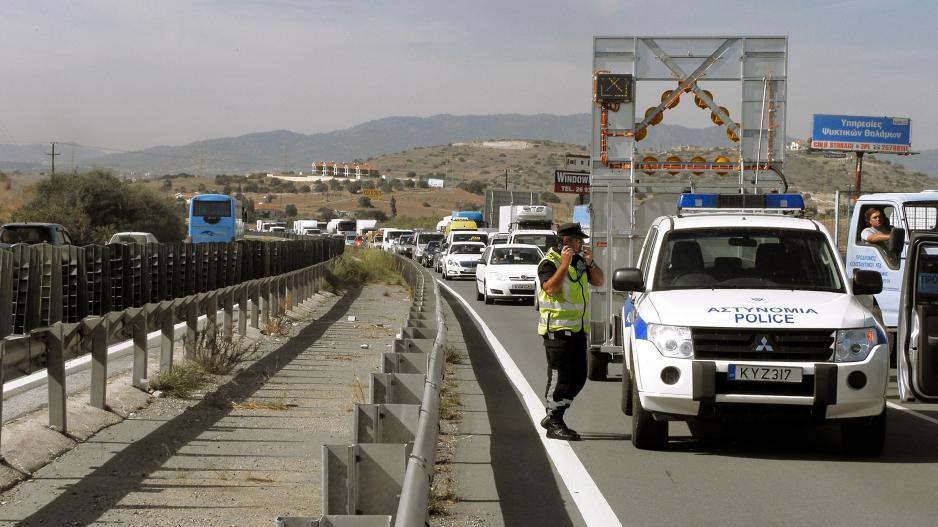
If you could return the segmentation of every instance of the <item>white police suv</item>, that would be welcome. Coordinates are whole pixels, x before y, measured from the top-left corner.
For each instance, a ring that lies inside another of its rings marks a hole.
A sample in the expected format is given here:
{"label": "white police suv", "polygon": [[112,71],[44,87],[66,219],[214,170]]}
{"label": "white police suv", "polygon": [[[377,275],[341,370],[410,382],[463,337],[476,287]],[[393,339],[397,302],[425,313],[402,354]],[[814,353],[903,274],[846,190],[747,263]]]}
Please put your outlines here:
{"label": "white police suv", "polygon": [[694,434],[703,422],[784,419],[840,422],[845,450],[855,454],[879,455],[885,436],[885,392],[888,376],[889,358],[884,331],[864,304],[871,305],[870,296],[882,290],[882,278],[878,272],[858,270],[848,277],[825,226],[803,217],[803,198],[798,194],[742,195],[684,194],[678,199],[678,215],[657,218],[649,231],[636,268],[617,269],[612,276],[613,289],[627,294],[622,316],[624,352],[622,411],[632,416],[632,444],[641,449],[657,449],[667,445],[669,420],[686,420]]}

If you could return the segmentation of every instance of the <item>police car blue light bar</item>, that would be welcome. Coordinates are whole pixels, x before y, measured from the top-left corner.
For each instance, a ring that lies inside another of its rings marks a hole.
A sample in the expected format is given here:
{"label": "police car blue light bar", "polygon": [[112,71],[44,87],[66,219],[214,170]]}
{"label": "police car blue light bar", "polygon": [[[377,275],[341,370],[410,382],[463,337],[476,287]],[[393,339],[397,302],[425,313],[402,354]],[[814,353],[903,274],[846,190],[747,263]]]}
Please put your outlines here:
{"label": "police car blue light bar", "polygon": [[677,203],[678,211],[689,212],[699,211],[716,212],[747,211],[774,212],[803,212],[805,207],[803,196],[799,194],[724,194],[686,193],[679,196]]}

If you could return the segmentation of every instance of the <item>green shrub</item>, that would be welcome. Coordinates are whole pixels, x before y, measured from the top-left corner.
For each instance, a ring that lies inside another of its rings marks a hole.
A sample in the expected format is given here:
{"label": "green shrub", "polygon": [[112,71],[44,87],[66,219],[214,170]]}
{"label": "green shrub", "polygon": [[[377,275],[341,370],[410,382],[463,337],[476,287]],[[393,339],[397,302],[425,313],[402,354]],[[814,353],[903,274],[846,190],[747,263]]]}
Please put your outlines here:
{"label": "green shrub", "polygon": [[209,374],[199,365],[193,362],[186,361],[176,365],[171,371],[161,372],[149,380],[150,389],[162,391],[167,397],[186,398],[190,397],[191,393],[207,382],[209,378]]}

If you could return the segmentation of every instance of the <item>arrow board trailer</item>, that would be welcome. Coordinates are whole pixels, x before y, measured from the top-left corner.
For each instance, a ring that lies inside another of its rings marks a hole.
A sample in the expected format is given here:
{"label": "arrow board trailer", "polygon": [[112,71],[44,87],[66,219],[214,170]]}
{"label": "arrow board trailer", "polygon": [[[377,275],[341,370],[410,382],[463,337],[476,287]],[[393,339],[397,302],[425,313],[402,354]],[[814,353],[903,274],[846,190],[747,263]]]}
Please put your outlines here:
{"label": "arrow board trailer", "polygon": [[[748,194],[787,191],[783,174],[787,89],[787,37],[602,37],[593,37],[593,97],[590,166],[591,243],[596,260],[609,277],[613,269],[636,266],[640,248],[654,219],[673,213],[677,197],[686,190]],[[684,96],[685,104],[696,104],[723,128],[733,147],[709,160],[699,156],[689,159],[658,159],[642,149],[642,140],[654,132],[653,128]],[[602,286],[590,288],[590,351],[588,355],[588,377],[593,380],[606,379],[609,361],[622,361],[621,311],[625,297],[612,290],[609,280]],[[644,101],[643,87],[673,81],[673,88],[653,95],[650,108],[637,108],[639,99]],[[731,85],[739,95],[738,114],[721,105],[720,87]]]}

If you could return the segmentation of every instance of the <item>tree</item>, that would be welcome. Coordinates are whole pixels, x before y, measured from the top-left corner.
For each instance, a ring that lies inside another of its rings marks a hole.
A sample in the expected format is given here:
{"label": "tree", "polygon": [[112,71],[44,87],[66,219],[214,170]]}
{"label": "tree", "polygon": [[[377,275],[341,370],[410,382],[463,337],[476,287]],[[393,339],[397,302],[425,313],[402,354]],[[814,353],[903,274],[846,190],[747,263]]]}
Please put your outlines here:
{"label": "tree", "polygon": [[347,191],[352,194],[356,194],[361,191],[362,187],[360,182],[354,181],[353,181],[348,183],[347,187]]}
{"label": "tree", "polygon": [[336,218],[337,216],[334,210],[327,207],[319,207],[316,212],[316,217],[321,221],[328,221]]}
{"label": "tree", "polygon": [[370,210],[361,211],[358,216],[364,219],[374,219],[380,221],[386,221],[388,218],[387,214],[379,209],[368,209]]}
{"label": "tree", "polygon": [[266,198],[266,202],[269,203],[273,202],[276,198],[277,196],[273,194],[267,194]]}
{"label": "tree", "polygon": [[425,179],[421,179],[417,184],[417,188],[424,189],[425,189],[429,188],[429,184]]}
{"label": "tree", "polygon": [[390,213],[392,218],[396,217],[397,215],[397,205],[396,200],[394,196],[391,196],[390,203]]}
{"label": "tree", "polygon": [[105,243],[110,235],[118,231],[141,231],[154,233],[161,241],[169,242],[181,240],[185,231],[185,207],[176,204],[171,199],[145,187],[125,182],[107,171],[95,170],[84,173],[56,174],[34,185],[32,198],[12,216],[15,221],[29,221],[61,223],[68,229],[76,244]]}
{"label": "tree", "polygon": [[310,193],[312,189],[311,189],[309,185],[302,185],[298,190],[303,193]]}
{"label": "tree", "polygon": [[317,181],[314,185],[313,190],[318,193],[324,193],[328,191],[329,190],[328,185],[321,181]]}
{"label": "tree", "polygon": [[295,217],[299,214],[298,213],[297,207],[293,204],[287,204],[285,207],[285,213],[287,217]]}
{"label": "tree", "polygon": [[370,198],[367,196],[362,196],[358,198],[358,206],[364,208],[373,208],[373,205]]}
{"label": "tree", "polygon": [[542,192],[540,198],[543,203],[558,203],[562,201],[555,193],[544,191],[546,192]]}

